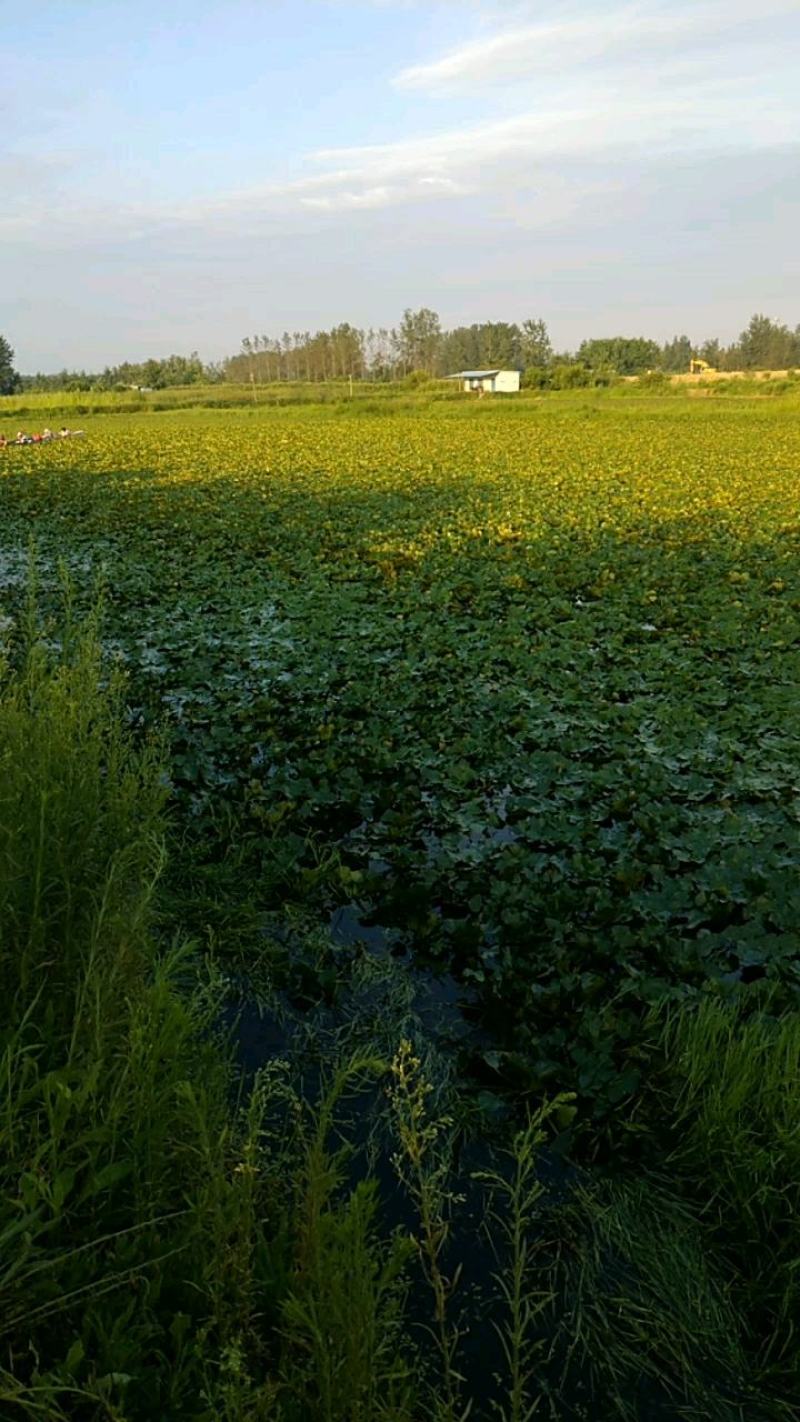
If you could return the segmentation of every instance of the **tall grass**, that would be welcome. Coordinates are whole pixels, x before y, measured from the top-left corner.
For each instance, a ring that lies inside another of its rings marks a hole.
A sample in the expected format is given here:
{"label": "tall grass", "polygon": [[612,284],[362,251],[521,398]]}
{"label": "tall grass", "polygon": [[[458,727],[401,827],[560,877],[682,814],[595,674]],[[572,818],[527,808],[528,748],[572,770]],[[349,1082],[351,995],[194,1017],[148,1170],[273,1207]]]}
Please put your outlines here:
{"label": "tall grass", "polygon": [[774,1017],[769,1011],[747,1012],[744,1005],[708,1000],[694,1010],[669,1016],[663,1030],[662,1045],[667,1064],[660,1101],[669,1113],[671,1147],[667,1167],[698,1204],[709,1232],[735,1271],[735,1294],[767,1369],[790,1378],[800,1392],[800,1130],[800,1010]]}
{"label": "tall grass", "polygon": [[561,1371],[556,1376],[556,1393],[573,1392],[581,1379],[596,1409],[588,1415],[628,1422],[640,1419],[704,1419],[708,1422],[749,1422],[788,1415],[759,1396],[742,1334],[742,1320],[730,1296],[726,1276],[693,1212],[652,1180],[593,1182],[578,1189],[559,1214],[558,1263],[553,1276],[555,1354]]}
{"label": "tall grass", "polygon": [[[178,944],[157,955],[151,935],[152,899],[164,852],[164,789],[159,746],[136,747],[124,727],[123,685],[115,673],[104,680],[96,625],[66,629],[58,652],[36,635],[32,611],[17,673],[5,668],[0,685],[0,982],[4,1004],[0,1041],[0,1330],[6,1372],[0,1376],[0,1413],[5,1416],[135,1417],[167,1415],[187,1392],[198,1396],[212,1356],[245,1337],[249,1352],[259,1351],[252,1330],[253,1262],[259,1232],[250,1179],[234,1167],[257,1123],[231,1119],[229,1072],[209,1033],[216,1011],[214,985],[198,986],[186,946]],[[206,1390],[218,1387],[217,1367]]]}
{"label": "tall grass", "polygon": [[800,1077],[800,1011],[773,1016],[768,995],[764,999],[706,1000],[652,1015],[651,1077],[643,1099],[640,1131],[648,1119],[649,1171],[584,1181],[560,1213],[554,1282],[556,1350],[562,1361],[561,1388],[575,1368],[586,1375],[596,1398],[605,1398],[606,1416],[624,1419],[658,1416],[746,1420],[793,1418],[800,1389]]}
{"label": "tall grass", "polygon": [[89,986],[103,985],[102,1008],[114,1018],[140,965],[141,945],[163,852],[164,790],[160,781],[160,751],[155,743],[135,752],[125,733],[121,675],[114,672],[101,688],[100,646],[94,619],[78,638],[69,623],[64,630],[64,657],[57,661],[35,633],[35,611],[29,606],[23,668],[17,677],[6,676],[0,707],[0,987],[15,1016],[47,1017],[50,1033],[60,1034],[71,1022],[73,1035],[87,1026],[87,1016],[98,1011]]}

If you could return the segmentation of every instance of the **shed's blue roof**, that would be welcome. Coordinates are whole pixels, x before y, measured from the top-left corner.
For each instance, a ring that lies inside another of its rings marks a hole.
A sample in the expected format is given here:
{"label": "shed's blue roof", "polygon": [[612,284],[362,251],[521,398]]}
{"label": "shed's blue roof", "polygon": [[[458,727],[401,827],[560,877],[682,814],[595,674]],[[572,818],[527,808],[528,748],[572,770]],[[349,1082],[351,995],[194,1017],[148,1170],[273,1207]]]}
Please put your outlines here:
{"label": "shed's blue roof", "polygon": [[480,370],[464,370],[448,377],[452,379],[465,378],[482,378],[493,377],[500,373],[500,368]]}

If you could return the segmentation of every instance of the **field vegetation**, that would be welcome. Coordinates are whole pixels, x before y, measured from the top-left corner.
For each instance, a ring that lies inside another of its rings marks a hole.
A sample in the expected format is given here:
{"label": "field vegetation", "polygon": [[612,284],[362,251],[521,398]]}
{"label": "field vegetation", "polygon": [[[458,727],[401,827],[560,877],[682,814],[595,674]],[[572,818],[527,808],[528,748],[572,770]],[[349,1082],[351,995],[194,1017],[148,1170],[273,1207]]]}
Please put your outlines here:
{"label": "field vegetation", "polygon": [[12,1418],[361,1421],[464,1418],[788,1420],[799,1389],[800,1054],[798,841],[800,449],[795,398],[702,400],[600,391],[481,403],[398,385],[398,392],[274,406],[88,415],[85,439],[0,451],[0,974],[4,997],[0,1126],[0,1412]]}
{"label": "field vegetation", "polygon": [[[100,388],[39,390],[27,388],[10,395],[0,395],[0,420],[8,437],[14,437],[20,422],[66,421],[74,425],[87,415],[159,413],[184,409],[247,410],[300,405],[336,405],[351,411],[426,409],[434,402],[462,403],[468,398],[455,382],[430,376],[424,371],[414,371],[392,382],[375,382],[365,379],[352,384],[344,377],[313,386],[298,380],[269,381],[256,383],[229,381],[150,389]],[[744,399],[799,395],[800,381],[797,371],[713,372],[704,377],[671,374],[658,369],[642,376],[619,377],[613,367],[604,364],[594,368],[578,360],[566,359],[524,372],[522,392],[513,399],[522,406],[555,394],[559,409],[570,392],[575,399],[602,401],[609,394],[621,398],[671,395],[678,398],[723,397]]]}

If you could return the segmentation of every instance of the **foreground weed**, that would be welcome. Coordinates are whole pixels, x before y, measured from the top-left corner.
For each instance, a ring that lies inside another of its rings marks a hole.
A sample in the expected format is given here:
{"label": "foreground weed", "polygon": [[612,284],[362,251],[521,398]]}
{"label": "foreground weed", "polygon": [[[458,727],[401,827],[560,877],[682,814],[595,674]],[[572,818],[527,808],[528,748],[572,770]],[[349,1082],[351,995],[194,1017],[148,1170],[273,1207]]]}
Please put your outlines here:
{"label": "foreground weed", "polygon": [[458,1285],[461,1268],[459,1264],[450,1277],[444,1272],[443,1257],[450,1231],[450,1212],[454,1200],[448,1186],[451,1164],[451,1118],[446,1115],[431,1115],[428,1101],[435,1087],[424,1075],[422,1062],[408,1040],[402,1040],[391,1063],[391,1082],[389,1096],[399,1147],[393,1158],[398,1176],[408,1191],[418,1213],[419,1235],[415,1242],[420,1261],[433,1295],[433,1334],[439,1354],[442,1390],[441,1417],[448,1422],[467,1415],[470,1407],[462,1408],[459,1401],[462,1379],[456,1365],[461,1330],[451,1317],[450,1304]]}
{"label": "foreground weed", "polygon": [[414,1247],[398,1232],[385,1244],[378,1235],[379,1205],[376,1180],[360,1180],[347,1190],[348,1148],[331,1142],[343,1098],[385,1072],[385,1064],[374,1056],[356,1055],[336,1067],[315,1111],[305,1141],[294,1214],[296,1235],[290,1285],[283,1307],[286,1388],[291,1416],[312,1416],[320,1422],[409,1422],[414,1414],[409,1349],[404,1333],[405,1272]]}
{"label": "foreground weed", "polygon": [[574,1115],[573,1096],[565,1093],[542,1106],[515,1135],[508,1153],[508,1169],[482,1173],[479,1177],[491,1189],[492,1205],[486,1224],[499,1263],[495,1279],[505,1315],[503,1323],[495,1323],[507,1369],[507,1403],[496,1405],[501,1422],[529,1422],[539,1408],[541,1394],[535,1385],[536,1358],[542,1347],[536,1333],[536,1325],[544,1309],[554,1298],[551,1275],[545,1269],[539,1277],[535,1272],[536,1241],[533,1232],[538,1231],[538,1244],[541,1248],[544,1223],[541,1201],[546,1189],[540,1177],[540,1154],[548,1136],[546,1125],[555,1116],[562,1126]]}

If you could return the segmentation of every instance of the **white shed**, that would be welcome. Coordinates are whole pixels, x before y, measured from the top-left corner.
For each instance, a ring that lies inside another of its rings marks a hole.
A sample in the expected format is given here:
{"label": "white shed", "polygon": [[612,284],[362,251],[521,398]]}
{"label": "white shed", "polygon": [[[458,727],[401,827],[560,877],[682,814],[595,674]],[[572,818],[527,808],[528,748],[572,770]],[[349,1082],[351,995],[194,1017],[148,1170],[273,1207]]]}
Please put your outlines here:
{"label": "white shed", "polygon": [[462,371],[446,378],[462,380],[464,392],[493,393],[517,393],[520,389],[520,372],[515,369],[488,369],[480,370]]}

